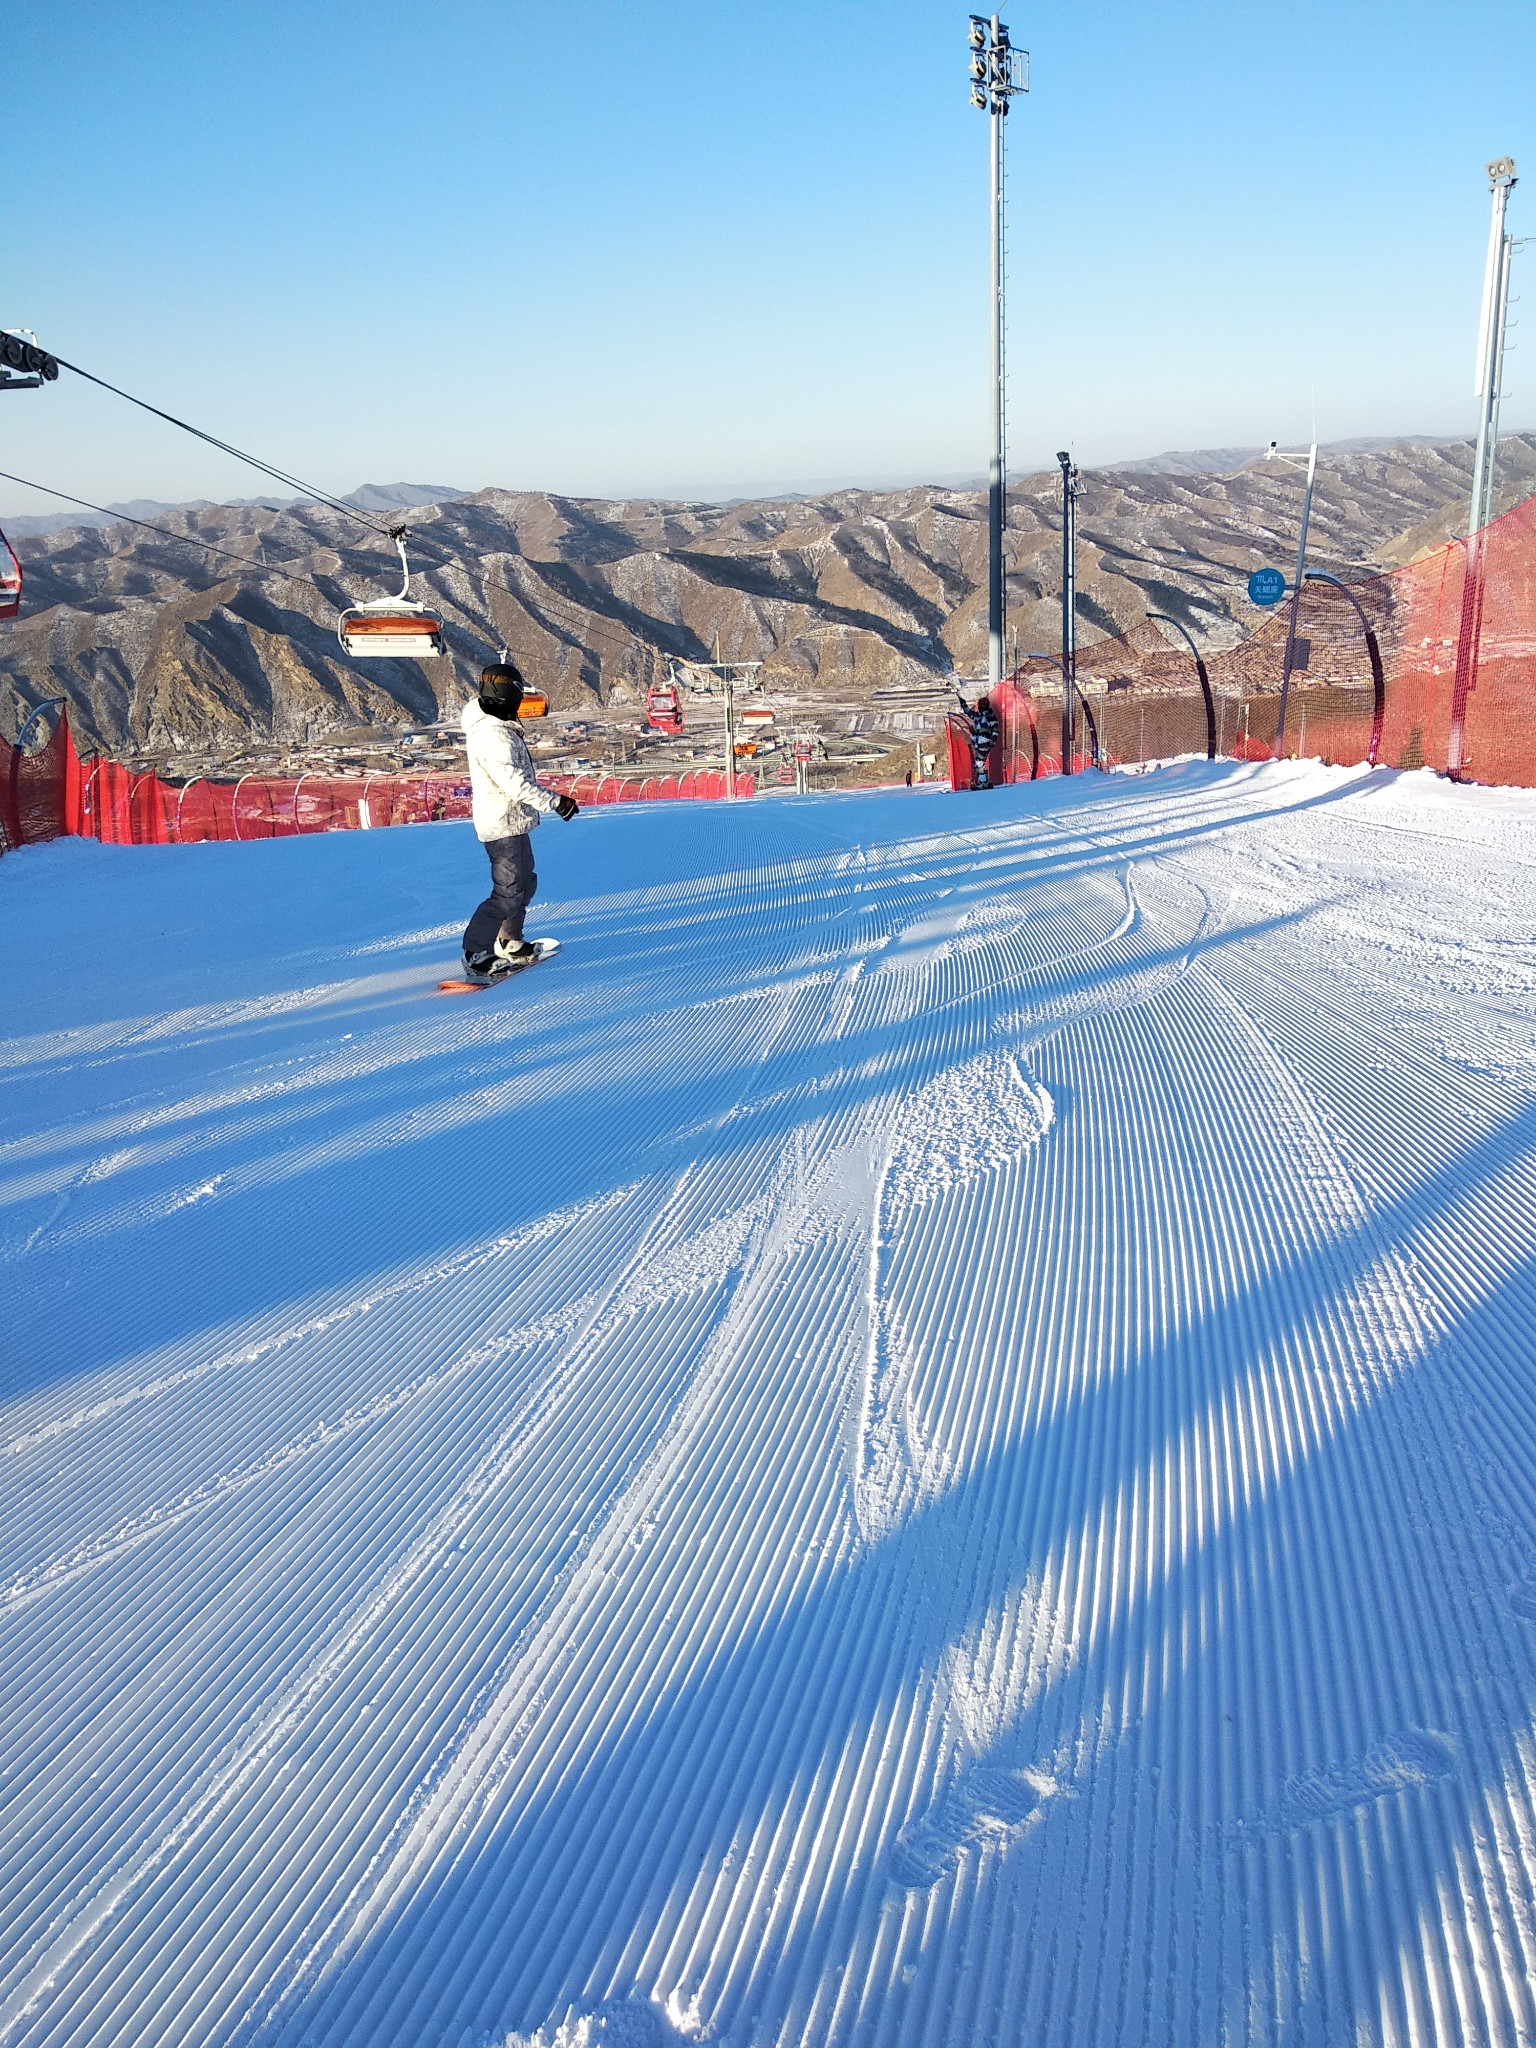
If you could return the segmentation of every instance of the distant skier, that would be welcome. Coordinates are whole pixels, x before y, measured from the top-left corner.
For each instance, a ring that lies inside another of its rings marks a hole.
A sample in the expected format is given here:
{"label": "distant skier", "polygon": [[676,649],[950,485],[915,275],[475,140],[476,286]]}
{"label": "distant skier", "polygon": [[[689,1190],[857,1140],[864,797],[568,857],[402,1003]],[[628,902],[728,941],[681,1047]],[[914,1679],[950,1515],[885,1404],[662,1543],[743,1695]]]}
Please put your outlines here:
{"label": "distant skier", "polygon": [[544,815],[555,814],[568,821],[579,809],[572,798],[543,790],[537,783],[527,743],[516,721],[523,696],[523,679],[514,664],[504,663],[487,666],[481,673],[478,698],[465,703],[461,716],[469,762],[474,826],[491,862],[492,892],[476,909],[463,935],[463,966],[468,979],[485,983],[526,966],[542,955],[523,935],[525,913],[536,892],[537,880],[529,835]]}
{"label": "distant skier", "polygon": [[966,707],[964,698],[960,698],[961,710],[967,713],[974,774],[974,787],[979,790],[993,787],[990,772],[989,757],[998,740],[1000,728],[998,719],[988,695],[984,694],[978,698],[974,707]]}

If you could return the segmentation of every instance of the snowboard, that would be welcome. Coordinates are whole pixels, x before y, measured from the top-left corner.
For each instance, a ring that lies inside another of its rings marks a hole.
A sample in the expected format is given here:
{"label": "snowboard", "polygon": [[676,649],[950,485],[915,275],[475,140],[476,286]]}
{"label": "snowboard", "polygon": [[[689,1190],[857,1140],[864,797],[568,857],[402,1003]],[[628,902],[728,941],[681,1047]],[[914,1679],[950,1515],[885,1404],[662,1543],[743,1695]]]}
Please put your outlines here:
{"label": "snowboard", "polygon": [[442,980],[436,985],[439,993],[464,993],[479,992],[498,987],[560,950],[560,942],[552,938],[541,938],[530,942],[536,949],[535,957],[509,969],[491,980],[479,981],[455,978]]}

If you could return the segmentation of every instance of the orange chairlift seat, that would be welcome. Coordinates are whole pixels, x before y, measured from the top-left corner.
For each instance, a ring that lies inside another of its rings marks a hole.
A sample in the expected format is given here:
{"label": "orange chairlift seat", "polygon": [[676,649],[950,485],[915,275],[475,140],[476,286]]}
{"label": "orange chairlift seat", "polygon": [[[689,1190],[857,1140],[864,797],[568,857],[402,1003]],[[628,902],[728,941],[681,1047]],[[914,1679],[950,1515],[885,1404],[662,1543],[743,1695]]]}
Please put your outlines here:
{"label": "orange chairlift seat", "polygon": [[338,621],[338,638],[344,651],[352,657],[383,657],[426,658],[439,656],[445,651],[441,616],[429,606],[409,600],[410,573],[402,529],[390,530],[399,552],[404,579],[401,591],[394,596],[355,605],[343,612]]}
{"label": "orange chairlift seat", "polygon": [[0,619],[16,618],[20,609],[23,580],[21,564],[3,533],[0,531]]}

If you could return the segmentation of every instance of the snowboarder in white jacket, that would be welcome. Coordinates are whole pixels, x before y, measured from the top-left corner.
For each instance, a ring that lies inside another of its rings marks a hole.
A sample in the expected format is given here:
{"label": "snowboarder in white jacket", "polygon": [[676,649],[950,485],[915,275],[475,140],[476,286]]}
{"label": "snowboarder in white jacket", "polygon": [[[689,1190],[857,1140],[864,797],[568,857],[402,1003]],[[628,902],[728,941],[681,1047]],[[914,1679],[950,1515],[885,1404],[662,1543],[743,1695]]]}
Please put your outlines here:
{"label": "snowboarder in white jacket", "polygon": [[512,663],[490,665],[482,671],[478,698],[466,702],[461,714],[470,771],[473,823],[491,861],[492,891],[472,915],[463,937],[463,961],[466,977],[479,981],[493,980],[526,964],[538,954],[523,936],[525,913],[536,892],[537,882],[529,835],[545,814],[569,820],[579,808],[571,798],[545,791],[537,782],[527,744],[517,721],[524,692],[522,675]]}

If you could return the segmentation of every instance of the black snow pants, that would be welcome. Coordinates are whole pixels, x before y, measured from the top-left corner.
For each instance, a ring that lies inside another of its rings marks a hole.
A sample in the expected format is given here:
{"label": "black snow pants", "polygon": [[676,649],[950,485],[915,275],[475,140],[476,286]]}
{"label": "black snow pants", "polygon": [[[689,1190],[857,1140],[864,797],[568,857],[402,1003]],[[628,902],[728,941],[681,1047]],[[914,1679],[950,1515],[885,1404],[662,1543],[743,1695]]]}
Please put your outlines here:
{"label": "black snow pants", "polygon": [[464,954],[470,958],[491,952],[499,936],[509,942],[522,940],[525,913],[536,892],[537,880],[529,834],[521,834],[483,843],[491,864],[492,892],[476,909],[462,937]]}

